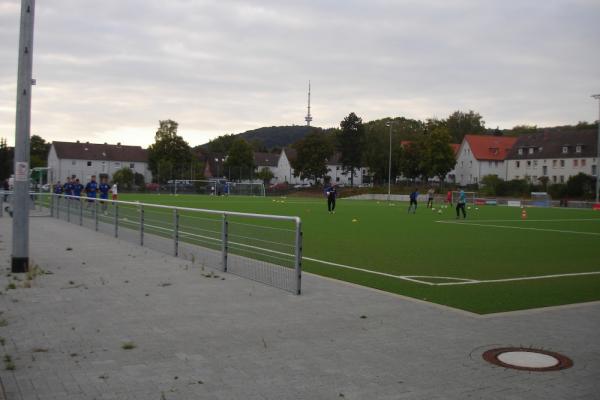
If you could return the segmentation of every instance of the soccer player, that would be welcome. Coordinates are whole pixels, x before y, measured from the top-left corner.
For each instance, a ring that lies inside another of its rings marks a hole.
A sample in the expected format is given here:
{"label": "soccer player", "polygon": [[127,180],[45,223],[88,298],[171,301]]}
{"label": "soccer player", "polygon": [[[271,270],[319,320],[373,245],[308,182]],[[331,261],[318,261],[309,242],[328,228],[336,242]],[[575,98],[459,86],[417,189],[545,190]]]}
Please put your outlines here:
{"label": "soccer player", "polygon": [[98,185],[96,181],[96,177],[97,176],[93,175],[91,177],[91,181],[86,184],[85,189],[86,194],[88,198],[88,203],[87,208],[91,207],[89,206],[95,201],[91,198],[95,199],[96,197],[96,192],[98,189]]}
{"label": "soccer player", "polygon": [[452,204],[452,191],[448,191],[447,193],[446,202],[451,208]]}
{"label": "soccer player", "polygon": [[433,207],[434,195],[435,191],[432,187],[427,191],[428,197],[428,199],[427,208],[431,208]]}
{"label": "soccer player", "polygon": [[336,199],[337,193],[336,186],[334,183],[333,185],[329,185],[325,190],[325,192],[327,199],[328,210],[330,214],[334,214],[335,212]]}
{"label": "soccer player", "polygon": [[410,213],[412,209],[412,212],[414,215],[416,213],[417,205],[417,200],[419,195],[418,190],[416,187],[409,195],[410,201],[408,212],[409,213]]}
{"label": "soccer player", "polygon": [[103,212],[106,213],[107,205],[106,201],[104,201],[108,199],[108,194],[110,190],[110,187],[107,182],[107,178],[103,176],[101,179],[101,182],[98,188],[100,193],[100,204],[101,202]]}
{"label": "soccer player", "polygon": [[118,190],[117,183],[114,183],[111,189],[112,196],[112,200],[117,200],[118,194]]}
{"label": "soccer player", "polygon": [[71,189],[72,193],[73,196],[80,197],[82,192],[84,188],[82,184],[80,182],[78,178],[76,178],[75,181],[75,183],[71,185]]}
{"label": "soccer player", "polygon": [[63,186],[60,181],[57,181],[57,182],[54,187],[54,193],[57,194],[62,194],[63,192]]}
{"label": "soccer player", "polygon": [[62,189],[62,193],[67,196],[72,195],[72,187],[71,178],[69,177],[67,177],[64,184],[63,185]]}
{"label": "soccer player", "polygon": [[459,216],[459,211],[461,211],[462,209],[463,219],[466,219],[466,212],[465,208],[466,200],[466,196],[463,190],[460,190],[459,195],[459,197],[456,208],[456,217],[458,220]]}

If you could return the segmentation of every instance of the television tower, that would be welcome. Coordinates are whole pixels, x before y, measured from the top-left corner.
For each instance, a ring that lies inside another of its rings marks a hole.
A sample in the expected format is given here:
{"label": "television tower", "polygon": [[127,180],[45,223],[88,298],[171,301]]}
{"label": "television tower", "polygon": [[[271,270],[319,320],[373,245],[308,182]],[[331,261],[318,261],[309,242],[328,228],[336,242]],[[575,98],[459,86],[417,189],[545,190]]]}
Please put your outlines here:
{"label": "television tower", "polygon": [[309,128],[312,120],[311,111],[310,101],[311,93],[311,84],[309,79],[308,94],[308,112],[306,117],[305,118],[306,123]]}

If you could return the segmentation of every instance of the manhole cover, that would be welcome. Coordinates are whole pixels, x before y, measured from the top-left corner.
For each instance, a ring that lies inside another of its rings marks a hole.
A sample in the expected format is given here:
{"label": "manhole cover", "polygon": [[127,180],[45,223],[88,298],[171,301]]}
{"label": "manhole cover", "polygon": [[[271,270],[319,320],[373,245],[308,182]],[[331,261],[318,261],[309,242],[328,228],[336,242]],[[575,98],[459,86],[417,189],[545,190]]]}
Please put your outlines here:
{"label": "manhole cover", "polygon": [[573,365],[572,360],[565,356],[554,352],[544,350],[528,348],[520,348],[511,347],[507,348],[499,348],[489,350],[483,353],[483,358],[490,363],[507,368],[529,371],[537,371],[541,372],[548,371],[552,371],[569,368]]}

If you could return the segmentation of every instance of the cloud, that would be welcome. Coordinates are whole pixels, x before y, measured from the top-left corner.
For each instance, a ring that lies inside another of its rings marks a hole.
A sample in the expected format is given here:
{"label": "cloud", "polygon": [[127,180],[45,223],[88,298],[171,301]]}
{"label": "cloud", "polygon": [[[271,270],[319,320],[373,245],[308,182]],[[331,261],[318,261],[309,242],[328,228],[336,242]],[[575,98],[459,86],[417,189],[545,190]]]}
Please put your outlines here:
{"label": "cloud", "polygon": [[[220,134],[234,133],[262,126],[304,123],[307,79],[312,79],[314,125],[333,127],[352,110],[366,120],[395,115],[424,119],[433,116],[444,117],[458,109],[480,111],[489,126],[509,127],[524,123],[542,125],[562,124],[597,118],[595,105],[588,95],[600,91],[599,56],[596,43],[600,29],[594,18],[600,14],[598,1],[441,1],[371,1],[313,0],[301,2],[255,1],[140,0],[89,2],[59,0],[37,3],[34,53],[34,75],[38,80],[33,99],[32,132],[51,140],[117,141],[146,145],[152,142],[159,119],[172,118],[180,123],[180,134],[193,146]],[[2,0],[0,7],[0,57],[8,62],[0,63],[0,135],[13,140],[17,48],[20,1]]]}

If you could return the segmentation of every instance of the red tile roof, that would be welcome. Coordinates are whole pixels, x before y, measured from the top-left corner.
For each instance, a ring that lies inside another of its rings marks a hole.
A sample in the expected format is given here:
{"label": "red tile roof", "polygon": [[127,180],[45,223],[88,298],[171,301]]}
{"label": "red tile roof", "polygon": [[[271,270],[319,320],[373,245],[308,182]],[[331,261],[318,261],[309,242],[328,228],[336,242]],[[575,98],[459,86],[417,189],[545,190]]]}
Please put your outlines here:
{"label": "red tile roof", "polygon": [[498,136],[486,135],[465,135],[464,139],[469,144],[471,151],[476,159],[481,160],[488,160],[503,161],[517,140],[517,137]]}

